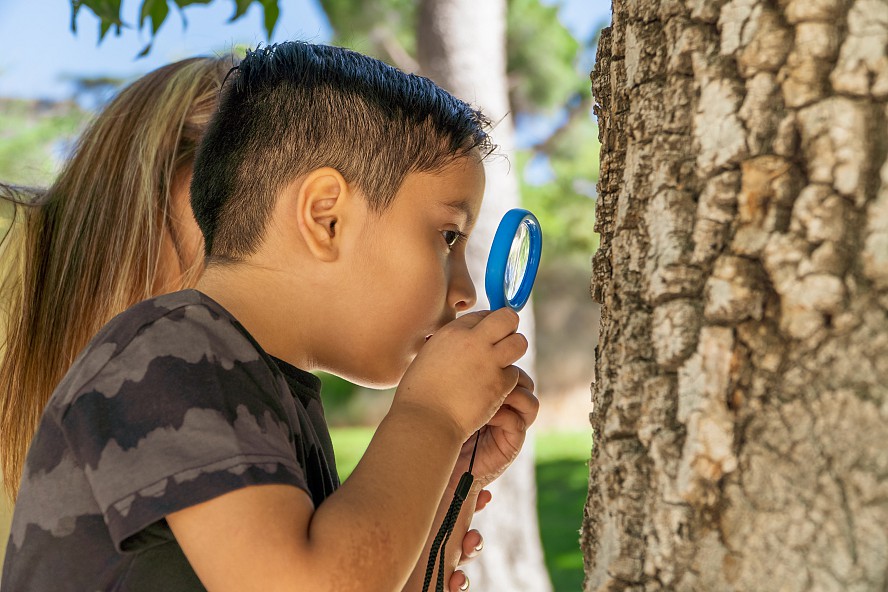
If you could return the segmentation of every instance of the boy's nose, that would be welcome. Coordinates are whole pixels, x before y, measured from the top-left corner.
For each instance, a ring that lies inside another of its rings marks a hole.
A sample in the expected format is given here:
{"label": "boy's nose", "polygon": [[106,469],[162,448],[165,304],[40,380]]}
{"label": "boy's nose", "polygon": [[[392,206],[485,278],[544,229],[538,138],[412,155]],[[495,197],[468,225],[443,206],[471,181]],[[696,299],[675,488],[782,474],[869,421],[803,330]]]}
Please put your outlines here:
{"label": "boy's nose", "polygon": [[467,264],[463,261],[459,267],[455,270],[451,280],[449,294],[449,303],[457,313],[471,309],[477,303],[477,296],[474,284],[468,270]]}

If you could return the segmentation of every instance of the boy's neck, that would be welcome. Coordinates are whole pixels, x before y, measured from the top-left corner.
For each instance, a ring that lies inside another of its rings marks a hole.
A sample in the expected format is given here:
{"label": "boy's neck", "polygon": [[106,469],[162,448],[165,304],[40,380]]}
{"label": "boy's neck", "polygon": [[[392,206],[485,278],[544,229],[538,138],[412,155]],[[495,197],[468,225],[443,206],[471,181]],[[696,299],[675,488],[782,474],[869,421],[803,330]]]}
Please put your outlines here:
{"label": "boy's neck", "polygon": [[231,266],[212,266],[207,269],[195,287],[220,304],[240,322],[267,353],[304,370],[313,370],[313,356],[310,348],[312,328],[311,318],[299,318],[299,311],[311,310],[309,303],[300,303],[300,294],[295,294],[277,281],[273,275],[245,265],[236,264]]}

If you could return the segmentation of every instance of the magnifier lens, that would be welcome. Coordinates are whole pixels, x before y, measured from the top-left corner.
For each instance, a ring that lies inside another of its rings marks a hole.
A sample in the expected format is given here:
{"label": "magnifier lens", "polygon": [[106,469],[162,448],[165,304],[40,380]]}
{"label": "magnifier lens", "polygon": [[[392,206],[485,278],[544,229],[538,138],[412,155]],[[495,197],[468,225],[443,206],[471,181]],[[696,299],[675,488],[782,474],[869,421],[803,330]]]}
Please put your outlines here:
{"label": "magnifier lens", "polygon": [[516,207],[505,214],[498,227],[492,244],[485,275],[485,290],[492,310],[507,306],[517,311],[521,310],[528,301],[538,268],[542,247],[542,232],[537,220],[531,212]]}
{"label": "magnifier lens", "polygon": [[507,301],[513,301],[524,279],[530,254],[530,234],[528,228],[528,221],[524,220],[520,225],[516,232],[510,248],[505,273],[505,288]]}

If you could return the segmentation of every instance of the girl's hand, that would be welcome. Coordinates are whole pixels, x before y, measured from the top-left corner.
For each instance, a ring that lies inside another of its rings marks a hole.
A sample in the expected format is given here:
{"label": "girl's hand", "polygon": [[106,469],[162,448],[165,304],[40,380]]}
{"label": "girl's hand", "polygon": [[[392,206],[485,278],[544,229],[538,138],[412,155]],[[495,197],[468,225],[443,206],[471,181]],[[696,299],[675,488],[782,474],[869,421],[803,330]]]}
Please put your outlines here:
{"label": "girl's hand", "polygon": [[[461,557],[459,561],[459,565],[463,565],[476,558],[483,548],[483,538],[478,530],[473,529],[468,531],[463,540]],[[464,572],[457,570],[452,574],[449,583],[449,588],[450,592],[465,592],[469,587],[469,581]],[[476,503],[475,512],[481,511],[490,501],[492,497],[491,493],[487,490],[482,490],[479,494]]]}

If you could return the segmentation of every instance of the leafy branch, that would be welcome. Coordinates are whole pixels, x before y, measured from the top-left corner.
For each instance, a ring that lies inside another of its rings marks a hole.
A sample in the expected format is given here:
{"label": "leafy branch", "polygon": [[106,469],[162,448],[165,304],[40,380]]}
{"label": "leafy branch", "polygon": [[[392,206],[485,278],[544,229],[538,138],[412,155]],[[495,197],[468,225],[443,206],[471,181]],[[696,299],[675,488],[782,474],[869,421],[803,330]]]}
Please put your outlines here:
{"label": "leafy branch", "polygon": [[[76,19],[81,8],[89,9],[100,21],[98,42],[101,43],[113,26],[116,35],[121,35],[122,29],[132,27],[121,19],[121,8],[122,0],[71,0],[71,31],[77,33]],[[192,4],[210,4],[215,0],[143,0],[141,5],[138,28],[141,32],[147,21],[151,23],[151,41],[139,52],[138,57],[143,57],[151,51],[153,41],[162,25],[166,20],[170,11],[170,2],[178,9],[183,22],[183,26],[187,27],[187,20],[183,9]],[[264,15],[264,26],[267,39],[271,39],[280,14],[279,0],[234,0],[235,12],[228,22],[233,22],[244,16],[251,5],[255,3],[263,7]]]}

